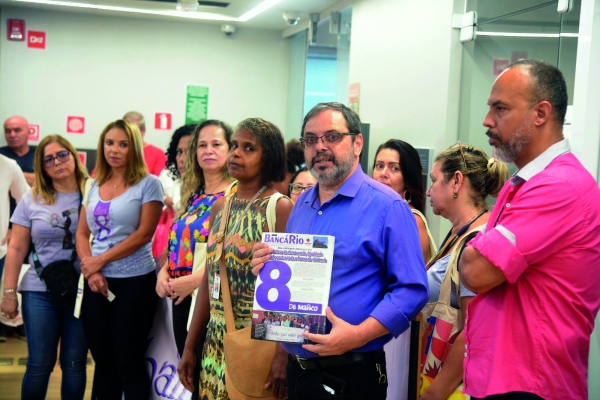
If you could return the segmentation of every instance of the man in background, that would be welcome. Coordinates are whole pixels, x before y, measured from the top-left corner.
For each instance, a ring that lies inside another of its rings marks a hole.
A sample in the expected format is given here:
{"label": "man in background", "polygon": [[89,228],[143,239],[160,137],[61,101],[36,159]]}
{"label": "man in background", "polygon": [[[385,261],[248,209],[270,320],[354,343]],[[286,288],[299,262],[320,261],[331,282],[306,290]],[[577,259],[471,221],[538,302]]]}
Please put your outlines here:
{"label": "man in background", "polygon": [[[15,161],[22,172],[21,173],[25,180],[29,185],[33,185],[35,180],[34,169],[34,158],[36,147],[28,145],[29,127],[28,121],[22,116],[14,115],[5,120],[4,125],[4,132],[7,146],[0,147],[0,154]],[[7,233],[0,239],[7,244],[10,241],[12,224],[9,221]],[[9,198],[9,211],[11,217],[16,207],[16,199],[11,196]],[[25,331],[22,325],[14,328],[14,334],[19,337],[25,338]],[[0,192],[0,195],[4,196],[4,192]]]}
{"label": "man in background", "polygon": [[478,294],[469,304],[464,333],[464,390],[475,399],[588,399],[587,379],[590,338],[600,303],[600,190],[595,180],[571,152],[568,141],[563,138],[563,127],[567,104],[567,88],[562,74],[556,67],[539,60],[523,60],[513,64],[498,77],[488,99],[489,111],[484,121],[494,156],[506,162],[514,162],[519,169],[501,190],[484,233],[479,234],[463,252],[459,267],[461,278],[465,286]]}
{"label": "man in background", "polygon": [[[144,158],[149,171],[153,175],[159,176],[162,170],[166,169],[166,163],[167,159],[164,151],[159,148],[144,141]],[[146,129],[146,125],[145,120],[142,114],[136,111],[130,111],[123,116],[124,120],[134,123],[139,129],[143,138],[145,137]]]}
{"label": "man in background", "polygon": [[[36,146],[28,146],[29,126],[28,122],[24,117],[15,115],[8,118],[4,123],[4,132],[7,146],[0,147],[0,154],[16,161],[21,169],[26,181],[29,185],[33,185],[34,181],[34,173],[33,169],[34,161],[34,157]],[[11,213],[12,216],[12,208]]]}

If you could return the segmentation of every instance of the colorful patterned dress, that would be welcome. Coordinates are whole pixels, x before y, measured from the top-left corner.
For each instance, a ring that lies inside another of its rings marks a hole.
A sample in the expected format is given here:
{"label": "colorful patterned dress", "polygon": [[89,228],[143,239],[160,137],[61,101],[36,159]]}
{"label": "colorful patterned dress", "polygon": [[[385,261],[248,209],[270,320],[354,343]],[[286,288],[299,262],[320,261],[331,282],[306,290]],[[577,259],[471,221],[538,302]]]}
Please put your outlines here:
{"label": "colorful patterned dress", "polygon": [[[256,277],[251,272],[252,249],[255,242],[260,241],[263,229],[266,224],[266,209],[270,197],[260,198],[253,202],[246,213],[243,212],[249,201],[234,196],[231,200],[229,216],[223,250],[223,254],[226,262],[236,328],[239,329],[250,326]],[[215,259],[216,253],[216,243],[212,235],[218,231],[223,212],[219,212],[215,218],[212,231],[208,241],[208,261],[210,308],[210,318],[207,328],[207,334],[202,353],[200,381],[200,398],[205,399],[224,400],[228,398],[224,380],[224,369],[225,365],[223,345],[223,341],[226,330],[222,294],[222,289],[218,299],[213,298],[212,289],[214,282],[215,274],[219,275],[219,262]],[[222,276],[220,284],[224,284],[225,280]]]}
{"label": "colorful patterned dress", "polygon": [[[212,204],[218,199],[225,195],[225,191],[214,194],[206,194],[202,187],[190,197],[187,203],[186,209],[184,213],[172,222],[169,238],[169,275],[173,278],[192,274],[194,249],[196,243],[207,243],[210,211]],[[238,186],[233,186],[230,193],[234,193]]]}

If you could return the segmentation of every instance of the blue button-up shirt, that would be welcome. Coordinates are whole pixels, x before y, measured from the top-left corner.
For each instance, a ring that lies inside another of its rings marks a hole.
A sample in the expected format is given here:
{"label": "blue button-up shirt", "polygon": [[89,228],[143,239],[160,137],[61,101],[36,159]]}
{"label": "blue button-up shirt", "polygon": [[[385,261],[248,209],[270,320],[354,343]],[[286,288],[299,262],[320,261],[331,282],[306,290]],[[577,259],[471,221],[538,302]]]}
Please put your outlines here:
{"label": "blue button-up shirt", "polygon": [[[415,317],[429,298],[427,280],[417,226],[414,217],[407,204],[390,188],[367,177],[359,165],[329,202],[321,205],[318,196],[319,184],[302,194],[294,207],[285,230],[290,233],[335,235],[335,243],[329,304],[334,314],[351,324],[358,325],[370,316],[382,323],[391,333],[375,339],[354,351],[361,352],[379,349],[394,336],[398,336],[409,327],[409,321]],[[288,352],[306,358],[319,357],[315,353],[304,350],[301,345],[284,343],[284,347]],[[331,331],[331,324],[327,322],[327,332]]]}

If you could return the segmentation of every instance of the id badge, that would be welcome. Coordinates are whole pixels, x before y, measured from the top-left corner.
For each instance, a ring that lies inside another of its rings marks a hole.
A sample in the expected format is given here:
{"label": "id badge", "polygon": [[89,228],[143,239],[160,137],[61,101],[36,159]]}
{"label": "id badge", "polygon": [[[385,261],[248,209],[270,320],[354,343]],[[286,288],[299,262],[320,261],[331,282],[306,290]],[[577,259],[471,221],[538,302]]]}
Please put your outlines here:
{"label": "id badge", "polygon": [[212,297],[215,299],[219,299],[220,289],[220,276],[215,273],[214,278],[212,294]]}

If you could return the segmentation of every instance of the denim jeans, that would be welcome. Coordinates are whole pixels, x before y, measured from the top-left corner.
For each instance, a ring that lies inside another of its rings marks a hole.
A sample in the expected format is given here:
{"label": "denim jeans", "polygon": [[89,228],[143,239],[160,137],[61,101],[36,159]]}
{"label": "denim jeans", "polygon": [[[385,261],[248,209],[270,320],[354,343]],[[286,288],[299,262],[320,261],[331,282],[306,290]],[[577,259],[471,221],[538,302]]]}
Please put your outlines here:
{"label": "denim jeans", "polygon": [[53,300],[47,292],[22,291],[22,313],[27,336],[28,357],[26,370],[22,384],[22,392],[21,399],[26,400],[36,400],[45,398],[51,373],[57,360],[58,345],[60,340],[60,364],[62,371],[61,396],[62,400],[77,399],[83,399],[86,385],[86,371],[87,345],[81,321],[73,316],[74,304],[63,305]]}

